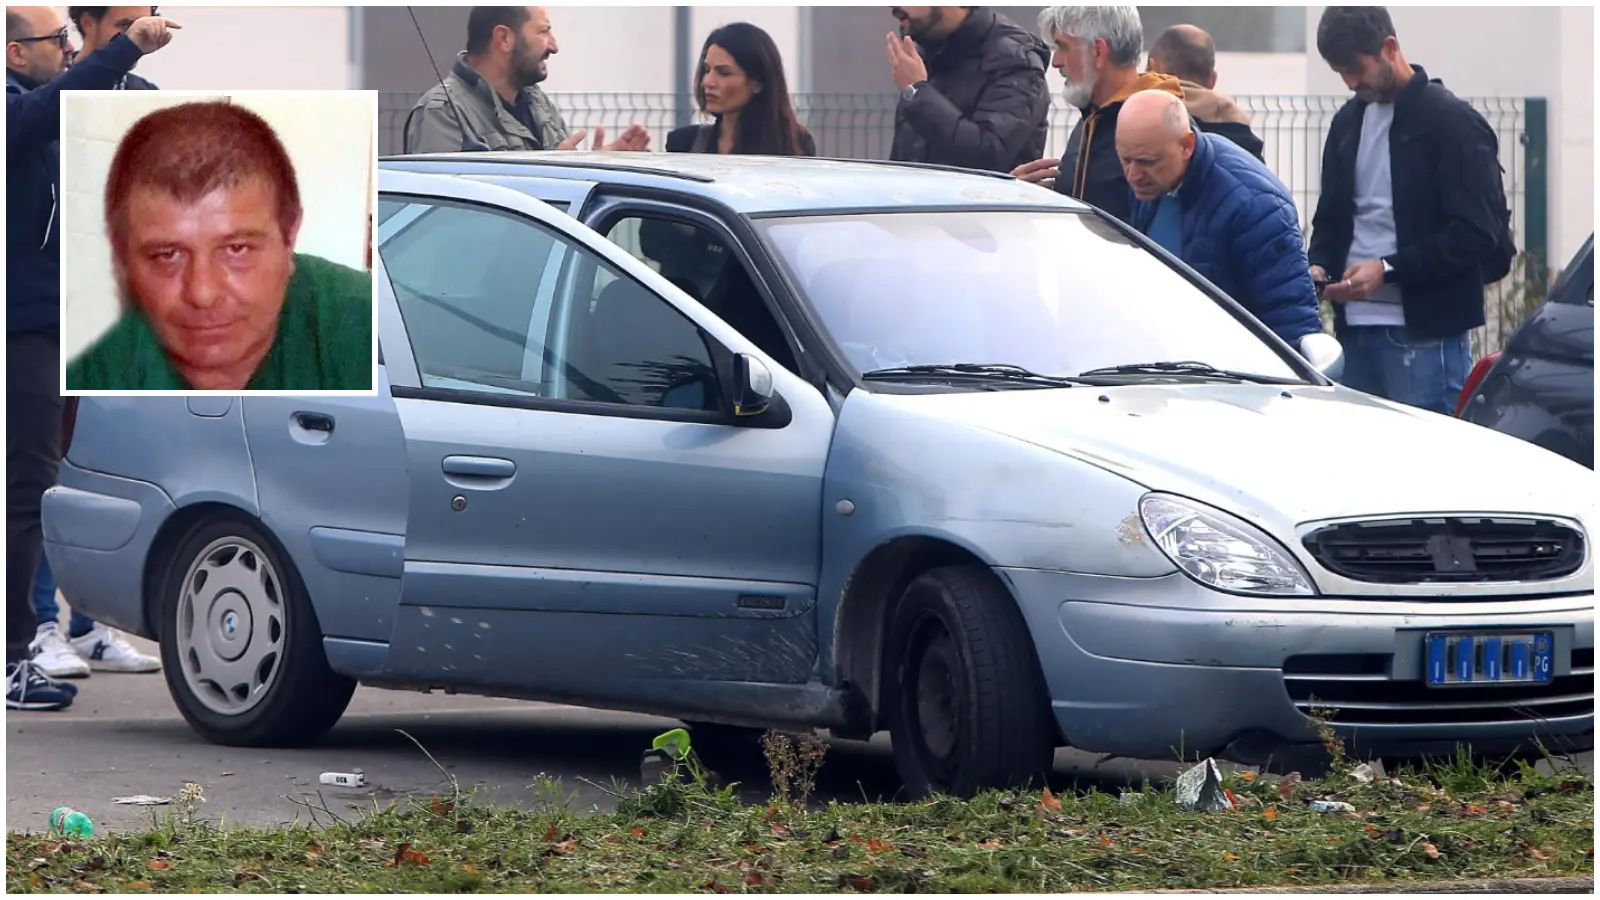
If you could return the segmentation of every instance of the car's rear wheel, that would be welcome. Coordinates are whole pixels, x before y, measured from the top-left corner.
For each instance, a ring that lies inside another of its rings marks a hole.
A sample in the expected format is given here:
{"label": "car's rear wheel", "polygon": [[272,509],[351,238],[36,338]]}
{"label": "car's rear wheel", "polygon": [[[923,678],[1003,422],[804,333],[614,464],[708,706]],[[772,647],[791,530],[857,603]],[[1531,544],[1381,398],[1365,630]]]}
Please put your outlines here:
{"label": "car's rear wheel", "polygon": [[331,671],[323,650],[321,630],[299,574],[270,536],[243,516],[227,514],[200,521],[181,539],[159,584],[160,645],[168,687],[186,721],[209,742],[235,746],[300,746],[316,741],[339,720],[352,696],[356,683]]}
{"label": "car's rear wheel", "polygon": [[1009,594],[984,570],[967,567],[934,569],[913,580],[896,606],[888,634],[888,719],[896,763],[908,794],[915,799],[935,793],[967,798],[985,789],[1043,785],[1051,767],[1057,736],[1029,630]]}

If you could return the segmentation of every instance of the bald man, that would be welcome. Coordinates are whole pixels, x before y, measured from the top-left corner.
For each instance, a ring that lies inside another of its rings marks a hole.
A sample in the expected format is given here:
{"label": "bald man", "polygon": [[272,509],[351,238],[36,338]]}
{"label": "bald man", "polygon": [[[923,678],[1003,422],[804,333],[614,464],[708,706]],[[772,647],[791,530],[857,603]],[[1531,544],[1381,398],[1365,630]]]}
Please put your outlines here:
{"label": "bald man", "polygon": [[1139,91],[1125,101],[1117,122],[1116,147],[1131,194],[1131,224],[1236,300],[1281,338],[1296,348],[1304,336],[1322,331],[1317,294],[1309,273],[1296,211],[1289,192],[1265,165],[1227,139],[1195,130],[1182,99],[1164,91]]}
{"label": "bald man", "polygon": [[7,245],[7,569],[7,709],[56,710],[70,704],[76,691],[47,678],[33,665],[29,646],[37,634],[32,588],[41,550],[40,510],[43,492],[56,482],[61,431],[59,284],[60,271],[59,166],[60,95],[63,90],[113,90],[143,55],[167,45],[179,25],[158,17],[141,17],[99,50],[68,69],[72,50],[69,28],[56,7],[8,7],[6,11]]}
{"label": "bald man", "polygon": [[1146,67],[1147,72],[1164,74],[1178,79],[1186,108],[1201,130],[1226,137],[1259,159],[1264,159],[1264,141],[1251,130],[1251,119],[1226,95],[1216,91],[1215,49],[1212,37],[1201,28],[1188,24],[1176,24],[1162,31],[1151,46]]}

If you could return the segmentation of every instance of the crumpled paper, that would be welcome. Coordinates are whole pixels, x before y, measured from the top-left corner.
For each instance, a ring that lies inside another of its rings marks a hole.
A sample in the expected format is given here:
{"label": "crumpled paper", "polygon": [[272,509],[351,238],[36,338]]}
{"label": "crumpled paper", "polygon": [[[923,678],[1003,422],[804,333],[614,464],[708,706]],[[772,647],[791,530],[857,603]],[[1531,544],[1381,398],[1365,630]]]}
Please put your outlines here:
{"label": "crumpled paper", "polygon": [[117,804],[145,806],[159,806],[168,805],[172,802],[172,798],[141,794],[124,797],[114,798],[113,802]]}

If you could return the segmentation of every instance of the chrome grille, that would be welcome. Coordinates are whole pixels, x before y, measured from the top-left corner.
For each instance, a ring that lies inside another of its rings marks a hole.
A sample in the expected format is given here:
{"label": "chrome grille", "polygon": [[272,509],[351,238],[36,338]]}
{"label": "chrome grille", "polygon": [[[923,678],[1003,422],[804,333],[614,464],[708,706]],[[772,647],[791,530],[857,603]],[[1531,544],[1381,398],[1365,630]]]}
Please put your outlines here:
{"label": "chrome grille", "polygon": [[1333,724],[1344,726],[1524,722],[1594,714],[1594,678],[1593,647],[1573,650],[1570,674],[1554,678],[1549,685],[1500,685],[1477,688],[1430,689],[1422,680],[1394,680],[1390,674],[1391,656],[1378,654],[1303,656],[1289,659],[1284,666],[1285,687],[1292,702],[1303,714],[1312,715],[1314,709],[1331,711]]}
{"label": "chrome grille", "polygon": [[1326,570],[1356,581],[1391,584],[1468,583],[1553,580],[1579,571],[1585,559],[1584,535],[1572,527],[1549,520],[1501,517],[1421,517],[1342,523],[1319,528],[1302,539],[1307,550]]}

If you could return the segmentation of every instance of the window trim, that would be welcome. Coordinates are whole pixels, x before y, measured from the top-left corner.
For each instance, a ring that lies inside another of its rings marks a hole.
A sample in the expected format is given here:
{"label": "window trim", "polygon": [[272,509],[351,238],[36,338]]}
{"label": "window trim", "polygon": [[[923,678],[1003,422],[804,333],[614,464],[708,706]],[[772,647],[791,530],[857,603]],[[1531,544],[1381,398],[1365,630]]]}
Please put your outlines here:
{"label": "window trim", "polygon": [[[419,385],[391,385],[392,397],[473,405],[692,424],[725,425],[744,428],[757,423],[737,422],[727,408],[711,411],[639,406],[575,399],[498,393],[422,385],[422,363],[415,363]],[[614,270],[619,277],[629,279],[647,295],[666,305],[673,313],[683,317],[703,342],[718,382],[719,392],[726,392],[723,360],[733,353],[677,305],[564,230],[506,206],[466,198],[394,190],[380,193],[380,201],[385,198],[405,198],[406,202],[438,206],[474,207],[492,215],[504,216],[546,232],[567,247],[554,293],[558,298],[569,288],[576,268],[581,265],[593,273],[601,262]],[[405,316],[395,295],[394,304],[401,323],[405,326]],[[384,277],[392,297],[395,288],[384,264]],[[414,343],[406,327],[407,340],[416,359]],[[775,422],[768,427],[783,427]]]}

